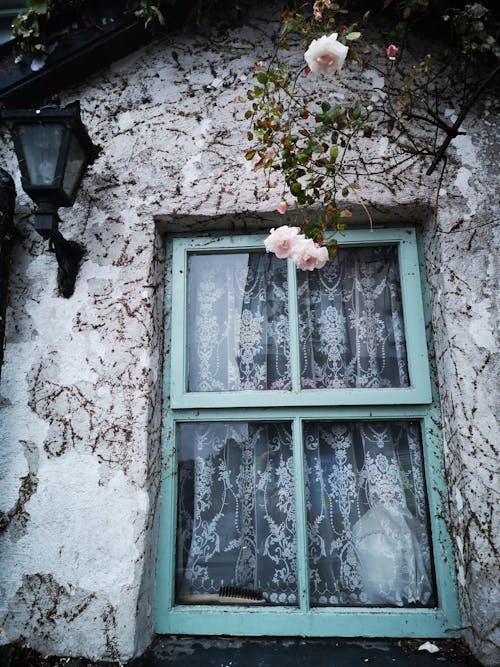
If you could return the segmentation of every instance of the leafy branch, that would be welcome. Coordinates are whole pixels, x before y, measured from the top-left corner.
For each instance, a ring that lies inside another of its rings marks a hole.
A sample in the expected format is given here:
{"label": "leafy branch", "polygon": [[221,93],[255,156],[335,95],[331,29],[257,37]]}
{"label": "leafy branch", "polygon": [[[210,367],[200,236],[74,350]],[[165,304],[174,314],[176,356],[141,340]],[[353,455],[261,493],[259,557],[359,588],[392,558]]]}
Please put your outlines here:
{"label": "leafy branch", "polygon": [[[281,176],[285,187],[278,210],[285,213],[287,193],[304,212],[301,232],[320,246],[327,246],[330,258],[336,252],[333,234],[343,228],[350,213],[340,202],[351,195],[369,213],[360,196],[360,183],[364,178],[384,173],[398,174],[417,161],[432,158],[427,174],[431,174],[443,159],[452,140],[461,133],[461,125],[478,99],[498,80],[500,51],[496,38],[498,26],[488,9],[477,2],[443,12],[429,0],[385,0],[382,9],[396,17],[392,37],[399,44],[374,44],[369,41],[370,12],[352,17],[348,2],[337,3],[332,0],[316,0],[313,5],[306,5],[299,11],[286,10],[283,14],[283,25],[268,67],[257,66],[256,82],[247,92],[248,108],[245,115],[251,126],[247,134],[250,143],[245,159],[255,161],[253,169],[266,171],[268,187],[273,185],[273,178]],[[322,90],[321,75],[334,76],[346,56],[355,68],[374,70],[384,77],[383,89],[379,91],[361,86],[358,92],[350,90],[348,102]],[[414,42],[415,26],[429,19],[429,13],[438,11],[445,34],[444,47],[438,58],[428,53],[417,63],[412,62],[410,45]],[[307,68],[290,64],[290,52],[306,48]],[[384,138],[390,147],[385,155],[376,155],[367,139]],[[446,121],[446,109],[458,107],[455,122]],[[318,75],[312,86],[311,76]]]}

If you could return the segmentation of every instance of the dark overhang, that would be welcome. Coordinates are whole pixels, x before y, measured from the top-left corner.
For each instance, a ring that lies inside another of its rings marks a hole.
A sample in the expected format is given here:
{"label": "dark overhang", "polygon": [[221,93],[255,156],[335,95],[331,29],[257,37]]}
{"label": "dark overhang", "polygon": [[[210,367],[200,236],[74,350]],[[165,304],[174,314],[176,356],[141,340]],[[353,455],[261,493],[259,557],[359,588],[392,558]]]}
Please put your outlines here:
{"label": "dark overhang", "polygon": [[[152,32],[145,28],[143,19],[135,15],[134,11],[124,12],[123,3],[110,0],[85,3],[90,11],[73,15],[68,11],[55,23],[49,37],[49,52],[42,66],[37,69],[37,59],[19,50],[19,46],[12,40],[0,46],[0,105],[11,107],[37,106],[65,87],[77,83],[94,72],[140,48],[152,39]],[[168,30],[181,25],[191,9],[192,3],[187,1],[162,4]],[[19,55],[21,60],[16,62]]]}

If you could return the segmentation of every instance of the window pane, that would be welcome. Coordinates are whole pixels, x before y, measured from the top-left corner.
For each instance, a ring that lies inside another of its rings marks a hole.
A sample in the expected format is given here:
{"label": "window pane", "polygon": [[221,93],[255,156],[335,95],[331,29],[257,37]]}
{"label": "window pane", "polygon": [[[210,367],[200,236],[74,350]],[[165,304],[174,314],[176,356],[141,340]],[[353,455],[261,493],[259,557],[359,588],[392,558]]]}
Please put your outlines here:
{"label": "window pane", "polygon": [[304,426],[306,473],[306,494],[308,525],[308,551],[310,574],[310,593],[312,606],[358,605],[369,606],[434,606],[435,600],[420,435],[419,422],[388,422],[308,422]]}
{"label": "window pane", "polygon": [[84,151],[77,138],[73,135],[71,138],[63,184],[63,188],[67,196],[71,198],[77,185],[83,170],[86,160]]}
{"label": "window pane", "polygon": [[239,252],[241,253],[189,254],[188,321],[188,391],[282,390],[290,390],[290,380],[287,263],[263,252]]}
{"label": "window pane", "polygon": [[26,161],[26,166],[32,184],[36,186],[47,186],[52,185],[55,178],[60,149],[62,141],[64,129],[64,125],[57,123],[51,123],[46,125],[38,124],[19,125],[19,136],[23,149]]}
{"label": "window pane", "polygon": [[297,605],[295,514],[291,425],[287,423],[239,422],[179,423],[177,430],[178,458],[178,502],[176,580],[176,602],[184,604],[217,603],[219,587],[228,585],[261,592],[267,602],[282,605]]}
{"label": "window pane", "polygon": [[340,248],[335,259],[327,263],[323,269],[312,272],[297,270],[301,375],[301,388],[364,388],[405,387],[409,385],[398,265],[398,250],[396,245],[382,245],[378,247]]}

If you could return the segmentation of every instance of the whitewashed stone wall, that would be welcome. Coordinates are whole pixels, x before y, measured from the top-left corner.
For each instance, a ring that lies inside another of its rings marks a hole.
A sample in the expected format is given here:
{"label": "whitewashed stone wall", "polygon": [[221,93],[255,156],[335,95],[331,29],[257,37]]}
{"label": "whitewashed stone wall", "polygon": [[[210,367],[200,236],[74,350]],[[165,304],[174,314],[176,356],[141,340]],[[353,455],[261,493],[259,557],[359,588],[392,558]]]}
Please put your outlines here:
{"label": "whitewashed stone wall", "polygon": [[[75,207],[61,211],[63,234],[83,243],[88,250],[71,300],[57,296],[55,260],[30,225],[30,201],[18,186],[18,240],[13,257],[5,357],[0,390],[1,492],[0,642],[20,640],[42,652],[123,660],[141,652],[150,640],[160,458],[160,433],[164,268],[162,230],[240,225],[270,226],[281,188],[268,192],[243,156],[246,130],[242,108],[233,103],[235,96],[243,94],[255,61],[269,56],[272,33],[279,27],[260,9],[243,30],[168,36],[62,94],[63,103],[79,98],[90,134],[104,149],[84,180]],[[445,472],[450,494],[452,540],[456,551],[458,584],[468,641],[486,665],[499,661],[500,635],[494,620],[500,604],[498,568],[498,478],[495,473],[498,432],[494,417],[498,363],[495,355],[497,251],[494,169],[499,148],[495,143],[494,110],[487,105],[466,123],[469,135],[456,139],[441,192],[437,220],[433,212],[438,175],[407,174],[397,183],[364,183],[363,194],[378,219],[418,220],[423,228],[431,294],[445,444]],[[18,171],[8,141],[1,150],[0,164],[16,175]],[[347,67],[341,79],[344,92],[356,84]]]}

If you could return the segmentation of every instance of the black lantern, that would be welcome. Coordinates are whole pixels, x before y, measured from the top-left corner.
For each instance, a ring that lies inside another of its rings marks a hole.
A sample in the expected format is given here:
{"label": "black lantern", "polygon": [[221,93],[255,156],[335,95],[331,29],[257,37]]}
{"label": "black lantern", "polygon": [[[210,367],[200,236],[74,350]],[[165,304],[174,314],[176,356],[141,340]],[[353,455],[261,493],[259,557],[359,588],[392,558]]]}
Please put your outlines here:
{"label": "black lantern", "polygon": [[2,110],[1,117],[11,131],[22,177],[22,187],[38,206],[35,215],[35,229],[50,242],[50,249],[55,251],[59,267],[59,282],[62,294],[67,297],[73,293],[78,267],[85,250],[78,244],[64,239],[58,229],[59,219],[57,212],[58,207],[67,207],[73,204],[80,182],[87,166],[93,163],[99,152],[99,148],[93,144],[81,120],[79,102],[74,102],[61,109],[58,105],[35,109]]}

